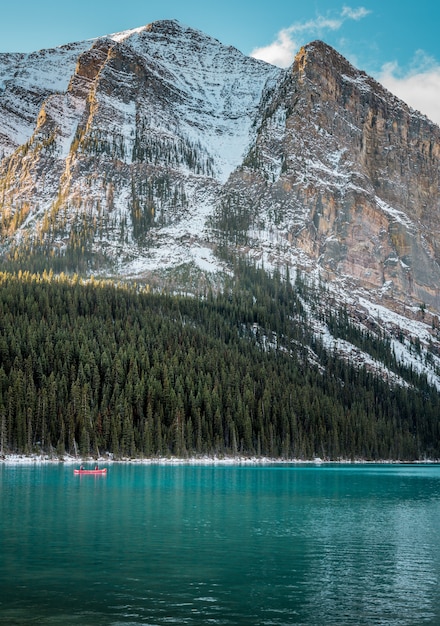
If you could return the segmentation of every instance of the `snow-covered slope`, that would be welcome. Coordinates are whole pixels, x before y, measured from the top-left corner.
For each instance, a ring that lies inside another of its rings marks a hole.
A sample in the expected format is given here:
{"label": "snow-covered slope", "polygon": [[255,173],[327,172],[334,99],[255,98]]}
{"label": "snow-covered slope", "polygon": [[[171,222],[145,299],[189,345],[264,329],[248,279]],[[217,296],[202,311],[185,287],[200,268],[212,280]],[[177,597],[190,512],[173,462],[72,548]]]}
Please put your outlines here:
{"label": "snow-covered slope", "polygon": [[169,119],[165,125],[164,132],[176,131],[194,145],[199,144],[214,161],[214,176],[223,182],[241,162],[253,136],[252,127],[263,92],[271,86],[280,73],[278,69],[244,56],[237,49],[225,47],[216,40],[208,37],[200,32],[173,22],[163,23],[155,23],[145,29],[125,36],[123,40],[155,74],[160,79],[163,86],[176,95],[173,110],[173,123],[176,128],[169,128]]}
{"label": "snow-covered slope", "polygon": [[77,62],[78,56],[90,46],[89,41],[71,44],[54,49],[43,50],[30,54],[0,54],[0,156],[8,156],[19,146],[25,143],[32,135],[40,108],[45,99],[52,94],[66,91]]}
{"label": "snow-covered slope", "polygon": [[[156,267],[209,256],[205,242],[197,243],[193,255],[189,247],[170,244],[177,237],[191,239],[205,231],[205,218],[212,212],[218,188],[241,162],[256,135],[255,123],[262,97],[278,80],[282,70],[248,57],[197,31],[173,21],[165,21],[91,41],[37,54],[34,60],[20,55],[22,68],[13,81],[11,77],[10,60],[3,58],[4,84],[8,85],[1,98],[4,133],[1,137],[3,153],[10,158],[3,160],[3,211],[26,229],[25,235],[34,240],[35,232],[43,239],[51,239],[56,249],[63,250],[71,238],[72,222],[86,218],[103,223],[99,237],[92,235],[94,252],[112,259],[123,273],[140,272]],[[18,89],[25,90],[26,113],[17,98],[11,98]],[[30,97],[35,84],[39,84],[38,95]],[[60,221],[60,208],[70,206]],[[48,73],[44,80],[38,80],[41,72]],[[176,255],[170,255],[170,245],[175,248]]]}
{"label": "snow-covered slope", "polygon": [[[140,122],[144,123],[142,130],[180,137],[203,150],[213,163],[213,175],[222,181],[241,163],[253,137],[252,129],[263,92],[271,87],[281,73],[279,69],[241,54],[238,50],[228,47],[198,31],[172,21],[166,21],[96,39],[30,54],[0,54],[1,123],[9,132],[2,134],[0,146],[5,155],[28,140],[38,125],[38,115],[49,96],[74,92],[79,75],[89,79],[87,94],[96,98],[96,106],[107,124],[109,134],[117,132],[125,139],[124,161],[131,162],[133,140]],[[143,73],[147,85],[137,84],[139,71]],[[57,122],[61,128],[65,120],[62,116]],[[111,89],[109,94],[104,91],[109,82]],[[118,124],[122,116],[126,125]],[[99,76],[94,74],[99,63]]]}

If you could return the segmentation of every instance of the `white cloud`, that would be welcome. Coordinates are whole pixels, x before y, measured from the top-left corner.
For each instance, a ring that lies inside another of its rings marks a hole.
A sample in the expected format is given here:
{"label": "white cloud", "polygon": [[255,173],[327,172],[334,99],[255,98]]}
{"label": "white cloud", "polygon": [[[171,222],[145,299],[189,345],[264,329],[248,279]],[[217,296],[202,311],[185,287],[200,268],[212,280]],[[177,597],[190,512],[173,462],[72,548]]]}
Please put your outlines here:
{"label": "white cloud", "polygon": [[371,12],[362,7],[354,9],[344,6],[339,16],[332,18],[320,16],[313,20],[295,23],[289,27],[281,30],[277,35],[275,40],[269,45],[255,49],[251,52],[251,56],[281,67],[289,67],[293,61],[295,55],[303,43],[303,38],[306,33],[309,37],[322,37],[324,32],[330,30],[332,31],[339,30],[346,20],[360,20]]}
{"label": "white cloud", "polygon": [[291,65],[294,57],[300,46],[298,44],[292,37],[292,33],[288,29],[284,29],[279,32],[275,41],[267,46],[255,49],[251,52],[251,56],[258,59],[263,60],[274,65],[285,68]]}
{"label": "white cloud", "polygon": [[364,8],[365,7],[360,7],[356,9],[352,9],[351,7],[344,6],[342,12],[342,17],[352,19],[358,21],[362,19],[368,15],[371,11]]}
{"label": "white cloud", "polygon": [[422,51],[418,51],[412,65],[412,69],[404,75],[396,62],[385,64],[377,78],[386,88],[408,104],[413,108],[420,111],[436,123],[440,125],[440,65],[430,58],[425,55]]}

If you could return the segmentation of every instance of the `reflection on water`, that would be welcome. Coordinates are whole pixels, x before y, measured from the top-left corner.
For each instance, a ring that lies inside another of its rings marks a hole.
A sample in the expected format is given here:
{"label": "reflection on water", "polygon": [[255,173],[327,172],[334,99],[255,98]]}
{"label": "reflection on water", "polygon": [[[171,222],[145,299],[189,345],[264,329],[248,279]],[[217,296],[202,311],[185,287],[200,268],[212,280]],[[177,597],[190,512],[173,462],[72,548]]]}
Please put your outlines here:
{"label": "reflection on water", "polygon": [[0,467],[0,552],[0,624],[88,624],[189,624],[260,625],[377,624],[407,625],[440,623],[438,588],[440,565],[440,467],[434,466],[176,466],[113,465],[106,477],[74,477],[70,467]]}

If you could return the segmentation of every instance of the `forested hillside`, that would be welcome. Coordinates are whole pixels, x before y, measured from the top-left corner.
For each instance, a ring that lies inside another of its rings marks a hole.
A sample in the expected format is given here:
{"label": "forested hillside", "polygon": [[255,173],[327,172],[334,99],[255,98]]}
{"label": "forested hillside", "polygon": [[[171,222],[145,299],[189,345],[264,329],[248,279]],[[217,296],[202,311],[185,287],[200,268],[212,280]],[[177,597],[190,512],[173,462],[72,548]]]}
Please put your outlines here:
{"label": "forested hillside", "polygon": [[324,458],[411,459],[440,457],[439,393],[413,372],[398,366],[386,342],[360,333],[350,323],[344,312],[332,312],[328,320],[336,333],[385,357],[389,368],[407,380],[407,385],[392,386],[364,368],[357,369],[326,349],[309,327],[304,303],[320,297],[298,277],[294,283],[242,263],[235,271],[235,279],[219,293],[206,293],[200,298],[150,293],[135,286],[119,286],[94,280],[84,282],[76,277],[0,273],[0,454],[43,452],[60,456],[65,454],[96,455],[111,452],[117,457],[221,455],[250,455],[307,459],[317,455]]}

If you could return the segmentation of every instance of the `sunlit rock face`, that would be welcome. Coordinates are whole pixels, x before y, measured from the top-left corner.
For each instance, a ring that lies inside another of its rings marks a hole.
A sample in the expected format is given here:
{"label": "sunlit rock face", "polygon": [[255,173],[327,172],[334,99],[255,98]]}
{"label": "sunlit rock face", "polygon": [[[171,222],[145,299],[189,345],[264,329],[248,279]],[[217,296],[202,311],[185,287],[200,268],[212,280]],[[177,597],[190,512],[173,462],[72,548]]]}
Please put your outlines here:
{"label": "sunlit rock face", "polygon": [[322,42],[314,42],[300,50],[291,68],[285,71],[248,57],[197,31],[173,21],[161,21],[130,31],[28,55],[0,55],[0,196],[2,252],[25,259],[29,251],[40,250],[71,263],[81,254],[88,256],[88,270],[110,275],[144,277],[160,269],[192,264],[206,272],[223,268],[218,249],[244,253],[269,266],[298,266],[350,290],[368,290],[369,296],[392,307],[423,304],[438,312],[440,308],[439,284],[440,128],[413,110]]}

